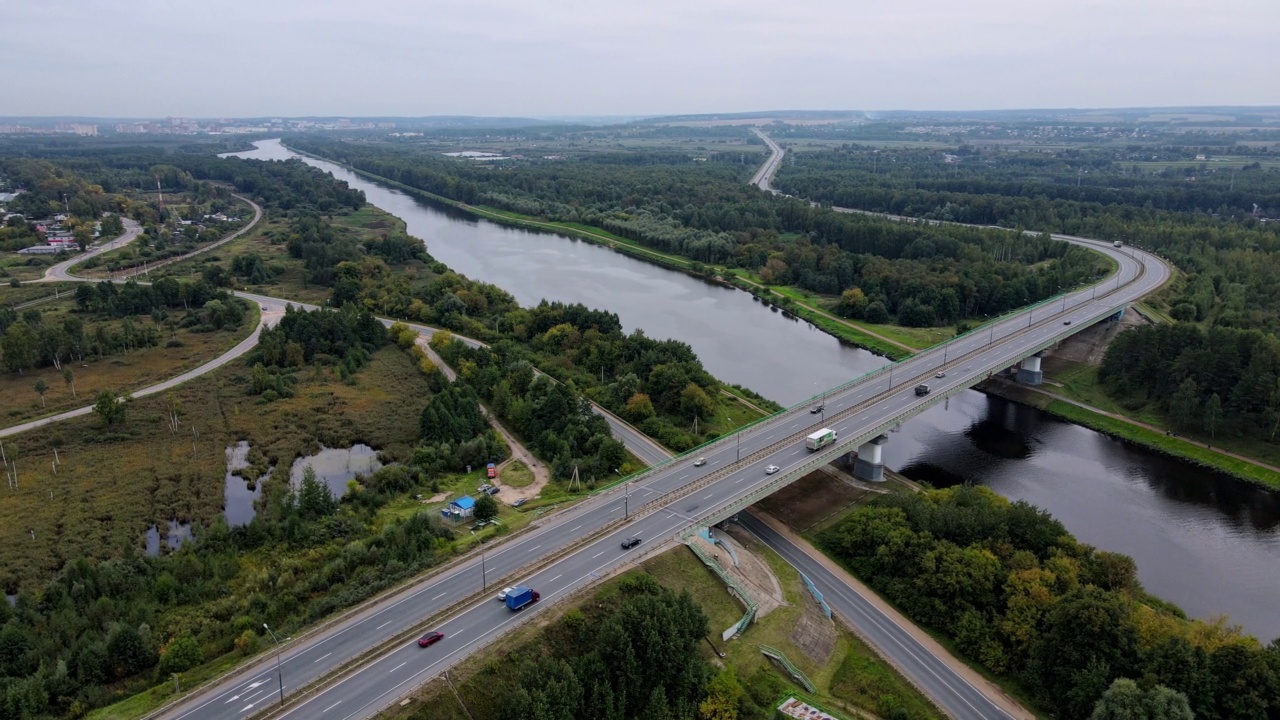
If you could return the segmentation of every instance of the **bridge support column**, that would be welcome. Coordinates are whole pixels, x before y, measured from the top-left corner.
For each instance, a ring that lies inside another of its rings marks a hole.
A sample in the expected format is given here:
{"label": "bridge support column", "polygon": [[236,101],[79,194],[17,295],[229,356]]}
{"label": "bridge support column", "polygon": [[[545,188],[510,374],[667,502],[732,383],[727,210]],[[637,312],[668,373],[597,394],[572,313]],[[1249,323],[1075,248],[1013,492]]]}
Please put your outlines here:
{"label": "bridge support column", "polygon": [[1032,385],[1038,385],[1042,384],[1043,378],[1043,373],[1041,369],[1041,354],[1038,353],[1023,360],[1017,376],[1018,383]]}
{"label": "bridge support column", "polygon": [[854,476],[859,479],[874,482],[884,482],[884,464],[882,458],[882,446],[889,441],[887,435],[881,435],[863,444],[858,448],[857,457],[854,463]]}

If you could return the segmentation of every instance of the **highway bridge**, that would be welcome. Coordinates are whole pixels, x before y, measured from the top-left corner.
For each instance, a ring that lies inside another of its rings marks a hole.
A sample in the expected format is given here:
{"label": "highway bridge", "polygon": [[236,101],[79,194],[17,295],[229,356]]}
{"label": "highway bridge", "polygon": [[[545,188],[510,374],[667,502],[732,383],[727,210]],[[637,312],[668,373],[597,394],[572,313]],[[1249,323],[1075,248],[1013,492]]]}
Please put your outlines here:
{"label": "highway bridge", "polygon": [[[828,462],[856,449],[858,473],[873,479],[879,468],[880,447],[894,427],[962,390],[1021,363],[1020,379],[1038,382],[1038,353],[1091,325],[1107,320],[1169,279],[1169,266],[1150,253],[1083,238],[1054,236],[1108,254],[1119,266],[1115,275],[1094,286],[1062,295],[992,322],[913,357],[856,378],[821,395],[681,457],[663,460],[645,471],[566,510],[536,521],[530,529],[459,561],[402,590],[370,602],[289,643],[278,659],[266,656],[155,715],[164,718],[236,720],[265,712],[287,701],[273,717],[354,719],[371,717],[545,609],[701,528],[725,519]],[[961,678],[891,635],[885,651],[951,716],[960,720],[1001,719],[1009,716]],[[514,614],[494,599],[496,590],[521,581],[540,591],[542,602]],[[819,427],[836,429],[838,441],[813,453],[804,448],[804,438]],[[775,153],[753,180],[765,187],[781,159],[781,149],[768,140]],[[425,650],[412,641],[424,630],[441,630],[446,638]],[[644,540],[638,548],[621,550],[620,541],[635,535]],[[914,388],[928,383],[930,392],[921,397]],[[706,465],[694,467],[694,456],[706,458]]]}

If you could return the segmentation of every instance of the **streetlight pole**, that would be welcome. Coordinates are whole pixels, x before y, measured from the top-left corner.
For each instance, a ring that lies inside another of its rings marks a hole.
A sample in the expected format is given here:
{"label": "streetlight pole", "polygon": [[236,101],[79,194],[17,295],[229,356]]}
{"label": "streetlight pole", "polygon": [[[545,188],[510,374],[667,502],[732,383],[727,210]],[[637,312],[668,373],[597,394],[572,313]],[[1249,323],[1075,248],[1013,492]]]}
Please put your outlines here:
{"label": "streetlight pole", "polygon": [[[485,561],[485,553],[482,549],[481,558],[482,580],[482,592],[487,591],[487,585]],[[471,533],[477,544],[481,542],[473,529]]]}
{"label": "streetlight pole", "polygon": [[279,642],[274,633],[264,621],[263,626],[270,634],[276,647],[277,667],[277,672],[279,689],[281,702],[283,708],[285,697],[283,687]]}
{"label": "streetlight pole", "polygon": [[[629,518],[629,482],[624,482],[624,518]],[[619,469],[615,468],[615,473],[622,477]]]}

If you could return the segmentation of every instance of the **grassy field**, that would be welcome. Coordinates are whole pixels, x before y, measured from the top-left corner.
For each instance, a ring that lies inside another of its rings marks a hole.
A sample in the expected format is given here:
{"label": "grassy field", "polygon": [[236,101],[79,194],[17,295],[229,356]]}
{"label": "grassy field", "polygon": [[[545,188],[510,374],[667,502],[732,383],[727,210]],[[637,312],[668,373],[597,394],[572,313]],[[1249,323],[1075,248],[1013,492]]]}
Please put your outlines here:
{"label": "grassy field", "polygon": [[[70,282],[27,284],[14,288],[5,282],[0,282],[0,308],[12,308],[30,302],[47,298],[54,298],[73,293],[77,283]],[[41,303],[42,310],[45,303]]]}
{"label": "grassy field", "polygon": [[33,256],[21,255],[14,252],[0,252],[0,287],[9,288],[9,279],[17,279],[21,281],[32,280],[42,277],[46,268],[57,262],[56,256],[48,255],[39,255]]}
{"label": "grassy field", "polygon": [[[804,590],[797,572],[766,549],[758,547],[782,582],[792,606],[778,609],[755,624],[737,639],[726,642],[711,640],[728,656],[721,661],[706,644],[699,649],[708,661],[732,667],[744,688],[760,702],[773,704],[801,688],[760,654],[760,644],[782,649],[818,686],[817,701],[850,717],[900,707],[914,720],[941,720],[942,715],[921,695],[852,633],[840,627],[831,661],[820,667],[806,661],[789,639],[804,602]],[[604,582],[593,594],[559,606],[550,614],[505,635],[496,645],[465,661],[446,678],[438,678],[422,688],[405,705],[381,715],[385,718],[412,718],[416,720],[484,720],[498,716],[485,694],[503,668],[503,658],[537,647],[540,632],[572,609],[615,593],[624,576]],[[665,586],[678,592],[687,591],[707,616],[713,635],[742,617],[743,608],[727,591],[721,581],[686,548],[679,546],[643,561],[634,573],[648,573]]]}
{"label": "grassy field", "polygon": [[[124,424],[105,429],[96,416],[81,417],[5,440],[4,446],[11,463],[16,456],[20,489],[0,496],[0,587],[11,593],[20,587],[34,589],[72,557],[101,558],[140,551],[147,526],[173,519],[205,526],[215,521],[223,509],[226,448],[241,439],[250,442],[250,467],[241,474],[256,478],[271,468],[286,473],[293,458],[326,447],[345,447],[360,441],[379,449],[386,459],[402,459],[417,442],[419,416],[429,394],[425,380],[405,353],[389,347],[378,352],[350,385],[339,381],[328,368],[310,368],[299,371],[295,397],[264,404],[248,394],[249,370],[238,362],[173,390],[172,397],[179,409],[180,429],[173,434],[166,426],[169,396],[151,396],[130,403]],[[55,446],[61,463],[53,470]]]}
{"label": "grassy field", "polygon": [[503,468],[501,475],[501,484],[508,486],[518,488],[526,487],[530,485],[534,482],[534,475],[531,469],[521,461],[515,460]]}
{"label": "grassy field", "polygon": [[[250,334],[257,325],[259,313],[257,305],[246,303],[249,310],[237,331],[221,331],[198,333],[179,327],[174,335],[161,326],[162,340],[160,345],[87,361],[83,363],[67,362],[63,367],[72,369],[74,386],[64,382],[63,371],[50,366],[20,373],[0,372],[0,397],[5,398],[0,411],[0,426],[8,427],[29,420],[92,404],[97,393],[103,390],[133,391],[176,376],[224,353]],[[40,304],[45,324],[59,324],[75,305],[68,294],[65,299]],[[89,335],[99,327],[114,332],[122,325],[121,319],[87,321],[84,332]],[[38,380],[43,380],[48,387],[43,400],[33,387]],[[154,323],[149,317],[137,317],[132,320],[138,327]]]}

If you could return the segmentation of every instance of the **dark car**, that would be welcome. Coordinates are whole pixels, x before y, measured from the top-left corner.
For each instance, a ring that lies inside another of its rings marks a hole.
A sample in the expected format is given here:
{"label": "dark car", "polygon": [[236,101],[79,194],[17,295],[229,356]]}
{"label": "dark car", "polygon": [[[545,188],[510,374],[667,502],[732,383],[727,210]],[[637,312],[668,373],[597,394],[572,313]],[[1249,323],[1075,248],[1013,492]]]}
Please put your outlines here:
{"label": "dark car", "polygon": [[1064,320],[1063,323],[1063,325],[1069,325],[1073,322],[1070,320]]}
{"label": "dark car", "polygon": [[500,488],[495,486],[490,486],[492,487],[487,488],[484,492],[490,495],[496,495],[500,492]]}
{"label": "dark car", "polygon": [[433,631],[424,635],[417,641],[419,646],[425,648],[443,639],[445,634],[437,631]]}
{"label": "dark car", "polygon": [[522,506],[528,502],[528,498],[519,498],[510,505],[517,508]]}
{"label": "dark car", "polygon": [[637,546],[641,543],[641,538],[633,536],[626,539],[621,542],[621,547],[625,550],[633,548]]}
{"label": "dark car", "polygon": [[818,414],[824,410],[824,404],[814,405],[810,410],[810,414]]}

